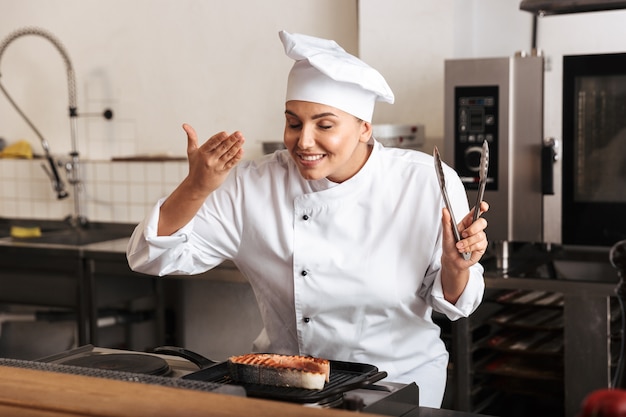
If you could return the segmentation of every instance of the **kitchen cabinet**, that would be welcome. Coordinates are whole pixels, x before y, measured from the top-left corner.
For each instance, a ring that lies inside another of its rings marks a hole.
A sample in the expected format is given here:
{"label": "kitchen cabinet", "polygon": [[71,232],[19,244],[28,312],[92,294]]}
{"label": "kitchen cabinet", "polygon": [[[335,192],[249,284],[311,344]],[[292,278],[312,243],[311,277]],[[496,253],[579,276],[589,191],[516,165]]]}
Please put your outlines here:
{"label": "kitchen cabinet", "polygon": [[615,293],[618,281],[617,272],[604,276],[591,276],[584,280],[524,273],[504,275],[487,270],[485,274],[486,291],[483,303],[471,317],[452,323],[450,328],[451,346],[451,390],[455,409],[505,416],[530,415],[569,416],[576,415],[585,396],[596,389],[609,387],[619,353],[621,316]]}
{"label": "kitchen cabinet", "polygon": [[[127,238],[87,246],[83,251],[85,304],[88,312],[87,319],[88,344],[111,347],[111,340],[122,340],[125,348],[142,351],[160,345],[171,344],[171,332],[166,325],[165,290],[166,284],[165,280],[131,271],[126,260],[125,251]],[[107,339],[103,329],[98,324],[103,321],[118,325],[113,327],[107,326],[106,328],[123,332],[121,336],[112,335]]]}
{"label": "kitchen cabinet", "polygon": [[[228,356],[234,347],[248,351],[261,326],[255,301],[248,284],[231,262],[226,262],[213,270],[192,279],[176,277],[156,277],[130,271],[125,252],[129,237],[136,225],[126,224],[94,225],[95,237],[104,236],[105,240],[92,243],[76,244],[66,235],[44,234],[41,239],[14,240],[9,237],[0,238],[0,306],[21,307],[38,310],[42,327],[47,320],[74,320],[77,337],[75,345],[91,344],[102,347],[112,347],[143,351],[162,345],[185,345],[213,357]],[[224,311],[214,309],[231,301],[218,298],[232,294],[248,305],[235,311],[234,317],[224,317]],[[56,349],[51,348],[35,355],[29,353],[18,357],[25,359],[47,356],[72,347],[67,345]],[[233,327],[228,324],[243,314],[245,321],[236,336],[228,336]],[[45,223],[45,229],[56,230],[59,226],[54,222]],[[215,327],[207,327],[207,314],[214,318]],[[212,341],[221,336],[226,342],[218,344]],[[7,229],[0,218],[0,234]],[[67,344],[73,340],[74,332],[70,330]],[[204,310],[211,298],[211,311]],[[217,355],[214,350],[206,351],[207,347],[220,350]],[[252,338],[249,342],[239,340],[246,337]],[[28,323],[13,323],[26,327]],[[9,350],[16,350],[12,342]],[[27,340],[38,338],[34,337],[22,337]],[[60,236],[62,244],[55,240]],[[60,324],[52,323],[49,327]]]}
{"label": "kitchen cabinet", "polygon": [[[64,247],[48,248],[40,250],[10,245],[2,245],[0,249],[0,302],[7,309],[16,307],[21,309],[18,315],[29,316],[31,311],[44,312],[49,316],[45,320],[55,322],[53,326],[59,326],[58,320],[73,320],[76,324],[77,335],[80,342],[87,340],[86,326],[82,325],[88,321],[88,309],[83,297],[84,289],[84,271],[81,258],[78,251]],[[16,323],[17,331],[23,330],[27,323]],[[4,329],[1,337],[10,337],[11,332]],[[37,353],[43,348],[37,346]],[[8,327],[10,323],[5,323],[3,327]]]}
{"label": "kitchen cabinet", "polygon": [[[44,230],[55,230],[49,234],[44,232],[41,238],[27,239],[14,239],[6,237],[0,239],[0,304],[26,306],[37,311],[37,318],[50,321],[71,319],[76,323],[77,344],[105,344],[100,340],[103,333],[115,328],[121,334],[119,343],[128,344],[137,332],[131,330],[131,326],[143,321],[152,321],[151,346],[164,342],[162,296],[161,285],[157,279],[130,271],[124,253],[128,238],[113,239],[120,236],[129,236],[135,226],[127,224],[94,224],[89,236],[97,234],[106,240],[98,243],[81,242],[70,230],[52,222],[47,222]],[[89,234],[80,234],[81,239]],[[102,324],[107,324],[105,331]]]}

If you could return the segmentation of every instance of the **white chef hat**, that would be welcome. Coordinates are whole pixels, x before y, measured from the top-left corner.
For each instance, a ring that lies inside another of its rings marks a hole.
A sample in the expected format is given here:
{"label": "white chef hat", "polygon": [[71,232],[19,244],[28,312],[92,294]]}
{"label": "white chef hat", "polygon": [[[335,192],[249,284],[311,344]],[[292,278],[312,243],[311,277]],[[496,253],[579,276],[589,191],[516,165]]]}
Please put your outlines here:
{"label": "white chef hat", "polygon": [[278,33],[287,55],[296,61],[291,69],[288,79],[286,101],[293,100],[309,101],[331,106],[351,114],[365,121],[371,122],[375,103],[379,101],[394,103],[394,95],[384,78],[380,73],[359,59],[348,53],[334,41],[300,34],[291,34],[283,30]]}

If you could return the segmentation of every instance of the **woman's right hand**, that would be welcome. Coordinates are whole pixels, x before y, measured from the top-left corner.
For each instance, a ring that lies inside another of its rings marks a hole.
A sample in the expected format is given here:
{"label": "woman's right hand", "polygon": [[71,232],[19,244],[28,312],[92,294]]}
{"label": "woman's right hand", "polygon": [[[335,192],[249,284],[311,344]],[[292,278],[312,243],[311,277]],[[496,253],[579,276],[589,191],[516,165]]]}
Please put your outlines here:
{"label": "woman's right hand", "polygon": [[187,186],[205,197],[218,188],[222,184],[229,172],[243,157],[243,145],[245,140],[241,132],[237,131],[229,135],[225,132],[221,132],[216,134],[199,146],[198,137],[193,127],[187,124],[183,124],[183,128],[187,134],[187,151],[189,166],[188,182]]}
{"label": "woman's right hand", "polygon": [[189,165],[189,172],[187,176],[165,201],[160,208],[157,235],[162,236],[170,235],[188,223],[196,214],[208,196],[223,183],[231,169],[242,159],[244,138],[240,131],[229,135],[225,132],[217,133],[199,147],[196,131],[189,125],[184,123],[183,128],[187,134],[188,145],[187,150]]}

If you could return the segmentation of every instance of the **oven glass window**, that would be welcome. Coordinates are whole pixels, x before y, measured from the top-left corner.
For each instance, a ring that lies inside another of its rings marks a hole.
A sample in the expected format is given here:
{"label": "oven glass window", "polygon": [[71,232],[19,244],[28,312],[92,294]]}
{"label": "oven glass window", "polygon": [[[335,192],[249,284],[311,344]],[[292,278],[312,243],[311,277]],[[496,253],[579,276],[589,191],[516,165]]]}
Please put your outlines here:
{"label": "oven glass window", "polygon": [[574,105],[574,158],[573,162],[574,188],[574,202],[610,202],[626,203],[626,75],[604,75],[602,76],[581,76],[575,78]]}

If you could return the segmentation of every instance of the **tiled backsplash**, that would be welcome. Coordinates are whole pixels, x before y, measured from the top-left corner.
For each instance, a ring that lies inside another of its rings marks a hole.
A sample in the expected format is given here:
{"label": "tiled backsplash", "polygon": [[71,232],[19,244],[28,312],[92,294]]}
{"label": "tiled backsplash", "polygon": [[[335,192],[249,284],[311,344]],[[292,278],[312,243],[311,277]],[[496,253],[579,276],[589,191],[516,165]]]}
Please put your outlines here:
{"label": "tiled backsplash", "polygon": [[[186,161],[143,162],[81,161],[81,177],[83,181],[82,204],[82,213],[89,221],[135,223],[139,222],[153,206],[159,198],[168,195],[187,174],[188,166]],[[0,159],[0,217],[9,218],[62,219],[74,213],[74,187],[65,181],[70,197],[58,201],[49,179],[41,166],[44,161],[40,160]],[[65,180],[65,172],[59,171]]]}

